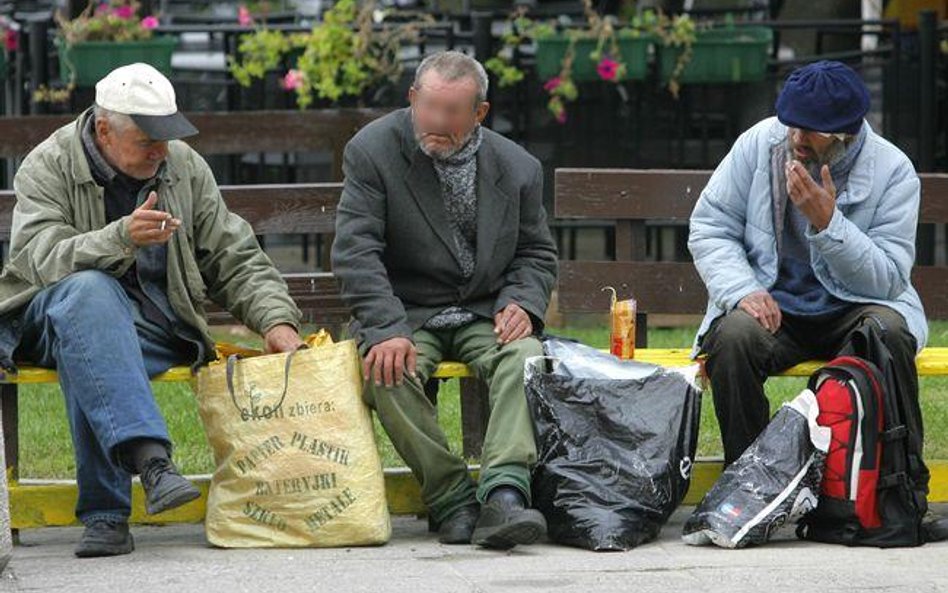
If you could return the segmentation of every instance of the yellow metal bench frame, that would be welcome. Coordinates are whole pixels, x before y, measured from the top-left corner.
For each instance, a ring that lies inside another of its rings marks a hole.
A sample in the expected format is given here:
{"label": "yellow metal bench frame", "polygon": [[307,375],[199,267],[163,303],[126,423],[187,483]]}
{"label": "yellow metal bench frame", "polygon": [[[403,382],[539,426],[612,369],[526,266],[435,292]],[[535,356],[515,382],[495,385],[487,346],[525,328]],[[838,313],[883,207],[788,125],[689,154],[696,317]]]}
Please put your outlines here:
{"label": "yellow metal bench frame", "polygon": [[[64,526],[77,524],[73,513],[77,497],[76,483],[71,480],[14,480],[8,473],[10,496],[11,526],[14,530],[47,526]],[[202,497],[182,507],[156,516],[145,515],[143,493],[137,479],[134,484],[132,522],[160,524],[203,521],[206,507],[206,497],[210,476],[190,476],[202,492]],[[417,514],[425,512],[417,482],[406,468],[394,468],[385,471],[386,491],[390,510],[396,514]],[[684,502],[688,504],[696,504],[720,475],[721,459],[699,459],[694,468],[691,486]],[[668,367],[679,367],[691,364],[690,349],[669,349],[647,348],[636,350],[636,360]],[[920,376],[948,376],[948,348],[925,348],[916,359]],[[933,502],[948,502],[948,460],[928,461],[931,472],[931,487],[929,500]],[[58,382],[56,371],[33,367],[21,367],[18,375],[8,375],[0,378],[0,382],[15,383],[19,385]],[[433,376],[440,379],[464,378],[473,376],[468,366],[455,362],[442,362]],[[159,382],[182,382],[190,380],[191,374],[188,367],[176,367],[153,379]],[[781,376],[807,377],[823,363],[819,361],[809,361],[782,372]]]}

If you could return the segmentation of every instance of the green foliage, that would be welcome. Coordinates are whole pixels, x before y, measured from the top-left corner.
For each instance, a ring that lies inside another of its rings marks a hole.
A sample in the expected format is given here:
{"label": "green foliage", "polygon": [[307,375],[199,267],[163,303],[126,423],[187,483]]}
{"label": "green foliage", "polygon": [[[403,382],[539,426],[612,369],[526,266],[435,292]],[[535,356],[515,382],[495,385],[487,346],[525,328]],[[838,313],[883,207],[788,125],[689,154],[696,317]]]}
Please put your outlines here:
{"label": "green foliage", "polygon": [[281,32],[262,29],[253,34],[242,36],[238,46],[239,51],[243,58],[239,64],[230,57],[230,72],[238,83],[244,86],[249,86],[253,78],[263,78],[268,71],[276,69],[281,63],[283,56],[289,52],[292,46],[291,38]]}
{"label": "green foliage", "polygon": [[[622,26],[612,18],[604,18],[597,13],[590,0],[583,0],[586,24],[566,30],[569,46],[562,59],[559,75],[544,82],[544,89],[549,95],[547,108],[559,123],[566,122],[566,105],[578,98],[578,91],[572,77],[572,66],[574,62],[577,42],[584,39],[595,39],[597,43],[588,57],[599,65],[598,72],[605,82],[618,83],[625,79],[627,68],[623,61],[618,42],[619,38],[636,38],[646,35],[655,35],[665,46],[684,47],[667,87],[677,98],[679,87],[678,78],[691,58],[692,46],[696,36],[695,24],[687,14],[671,18],[662,13],[649,10],[639,13],[635,8],[635,0],[627,0],[621,14],[633,15],[622,21],[627,25]],[[503,88],[522,83],[526,74],[514,64],[514,53],[522,46],[556,34],[554,23],[533,21],[527,16],[526,9],[521,8],[512,14],[506,31],[502,37],[500,50],[484,64],[497,78],[498,86]]]}
{"label": "green foliage", "polygon": [[365,92],[382,83],[396,80],[402,70],[397,56],[402,43],[417,41],[419,28],[433,22],[430,16],[422,16],[419,21],[389,25],[384,20],[385,13],[377,10],[374,2],[364,2],[361,7],[353,0],[341,0],[324,14],[323,21],[315,25],[310,32],[289,34],[262,28],[242,37],[239,46],[240,58],[229,57],[229,70],[240,84],[247,86],[255,79],[263,79],[267,73],[276,70],[287,60],[297,62],[284,79],[284,89],[295,91],[300,109],[308,107],[318,98],[335,102],[345,97],[362,97]]}

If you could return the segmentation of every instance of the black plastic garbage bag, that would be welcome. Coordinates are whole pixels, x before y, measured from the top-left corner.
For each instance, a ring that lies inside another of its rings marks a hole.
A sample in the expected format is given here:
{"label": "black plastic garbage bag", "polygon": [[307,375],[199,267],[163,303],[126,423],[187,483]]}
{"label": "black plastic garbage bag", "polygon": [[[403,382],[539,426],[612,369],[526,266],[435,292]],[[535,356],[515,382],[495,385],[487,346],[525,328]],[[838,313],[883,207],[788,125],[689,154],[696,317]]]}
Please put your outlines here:
{"label": "black plastic garbage bag", "polygon": [[526,365],[526,392],[535,428],[539,460],[533,476],[534,505],[547,517],[549,537],[555,542],[599,551],[626,550],[657,537],[659,530],[687,493],[696,446],[700,407],[700,389],[693,384],[698,366],[675,370],[619,359],[589,347],[552,338],[544,343],[546,357],[531,358]]}
{"label": "black plastic garbage bag", "polygon": [[778,529],[789,523],[794,523],[817,506],[825,457],[830,441],[830,428],[817,425],[818,405],[813,391],[805,390],[792,401],[783,405],[774,416],[766,428],[741,456],[725,470],[686,522],[683,531],[683,540],[690,545],[714,544],[727,548],[739,548],[766,543]]}

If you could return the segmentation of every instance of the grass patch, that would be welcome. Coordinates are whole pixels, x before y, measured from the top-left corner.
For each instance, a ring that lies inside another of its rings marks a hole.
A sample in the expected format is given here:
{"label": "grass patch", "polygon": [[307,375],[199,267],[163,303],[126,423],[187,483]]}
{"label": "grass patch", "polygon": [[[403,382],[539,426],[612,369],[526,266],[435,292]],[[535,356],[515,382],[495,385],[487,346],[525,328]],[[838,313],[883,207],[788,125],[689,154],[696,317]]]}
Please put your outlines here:
{"label": "grass patch", "polygon": [[[20,426],[21,476],[32,478],[73,478],[75,471],[74,458],[62,394],[57,385],[28,385],[20,388]],[[210,473],[214,469],[212,456],[190,387],[185,383],[154,384],[156,399],[164,414],[175,446],[175,458],[182,471],[189,474]],[[948,459],[948,377],[923,377],[920,381],[922,410],[926,428],[926,457],[932,459]],[[459,387],[457,380],[441,383],[439,395],[439,420],[454,450],[459,453],[461,446]],[[717,421],[714,414],[710,392],[705,392],[703,401],[698,450],[699,456],[715,456],[722,454]],[[766,387],[772,410],[793,397],[805,386],[805,378],[771,378]],[[608,332],[602,327],[563,327],[549,329],[552,334],[576,339],[595,347],[603,348],[608,346]],[[653,347],[682,347],[691,343],[695,328],[677,329],[657,329],[649,331],[649,345]],[[383,463],[387,467],[403,465],[401,460],[376,420],[375,428]],[[929,346],[948,346],[948,322],[931,322]],[[220,338],[235,342],[235,335],[227,335]],[[254,345],[253,339],[239,339],[249,345]]]}

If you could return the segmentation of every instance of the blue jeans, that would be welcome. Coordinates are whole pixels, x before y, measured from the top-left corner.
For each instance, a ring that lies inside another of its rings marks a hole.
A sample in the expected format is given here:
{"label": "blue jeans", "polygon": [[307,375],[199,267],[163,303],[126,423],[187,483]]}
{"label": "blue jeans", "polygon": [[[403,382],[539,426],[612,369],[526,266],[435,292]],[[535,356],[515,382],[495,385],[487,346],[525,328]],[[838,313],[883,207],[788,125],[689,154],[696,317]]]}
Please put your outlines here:
{"label": "blue jeans", "polygon": [[176,338],[142,317],[138,305],[130,299],[116,278],[99,271],[89,270],[75,273],[38,293],[27,307],[23,319],[23,337],[17,355],[41,366],[57,369],[65,399],[76,459],[78,489],[77,518],[86,524],[95,519],[127,520],[131,507],[131,468],[123,467],[119,454],[122,444],[135,439],[146,438],[164,442],[170,448],[170,440],[165,422],[152,394],[149,378],[187,360],[188,353]]}

